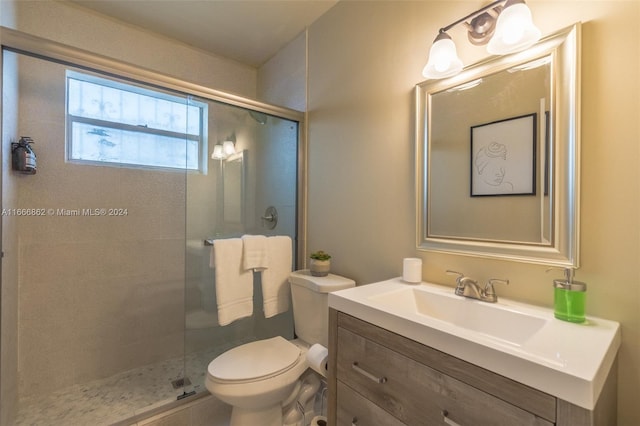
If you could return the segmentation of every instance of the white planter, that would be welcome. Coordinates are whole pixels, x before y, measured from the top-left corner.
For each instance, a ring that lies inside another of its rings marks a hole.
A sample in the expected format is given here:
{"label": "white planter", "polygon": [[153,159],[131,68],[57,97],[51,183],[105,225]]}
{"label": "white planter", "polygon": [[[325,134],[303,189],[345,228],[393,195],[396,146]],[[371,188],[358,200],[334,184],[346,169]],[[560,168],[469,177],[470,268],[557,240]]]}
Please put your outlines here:
{"label": "white planter", "polygon": [[330,270],[330,260],[322,260],[310,259],[310,264],[309,264],[311,275],[316,276],[325,276],[329,274]]}

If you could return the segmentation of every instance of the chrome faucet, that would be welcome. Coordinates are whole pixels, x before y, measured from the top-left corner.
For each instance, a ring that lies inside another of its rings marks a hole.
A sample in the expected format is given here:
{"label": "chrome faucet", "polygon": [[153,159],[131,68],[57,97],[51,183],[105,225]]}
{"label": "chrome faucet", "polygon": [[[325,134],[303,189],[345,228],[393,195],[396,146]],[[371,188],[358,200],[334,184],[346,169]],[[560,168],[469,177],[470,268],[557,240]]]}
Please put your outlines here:
{"label": "chrome faucet", "polygon": [[448,274],[457,274],[455,293],[457,295],[492,303],[496,303],[498,299],[494,287],[494,283],[498,283],[509,284],[509,280],[499,279],[494,278],[489,279],[483,290],[478,284],[477,281],[472,279],[457,271],[447,270]]}

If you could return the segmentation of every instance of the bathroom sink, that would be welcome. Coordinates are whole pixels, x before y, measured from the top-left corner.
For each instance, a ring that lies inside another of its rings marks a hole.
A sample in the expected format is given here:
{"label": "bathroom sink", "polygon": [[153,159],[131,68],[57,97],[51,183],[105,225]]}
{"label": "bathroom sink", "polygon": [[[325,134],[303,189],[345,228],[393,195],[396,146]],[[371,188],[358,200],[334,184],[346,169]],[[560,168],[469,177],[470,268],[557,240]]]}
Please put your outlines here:
{"label": "bathroom sink", "polygon": [[459,296],[431,291],[425,285],[415,287],[407,287],[382,293],[369,297],[369,300],[375,304],[400,312],[410,311],[412,313],[426,316],[458,326],[515,345],[521,345],[530,338],[544,326],[547,320],[542,318],[497,304],[492,304]]}
{"label": "bathroom sink", "polygon": [[400,278],[387,280],[327,294],[329,307],[488,370],[547,393],[587,409],[593,409],[608,373],[614,362],[620,343],[620,325],[616,322],[589,316],[584,324],[569,323],[555,319],[552,309],[510,300],[499,296],[495,304],[455,295],[454,288],[430,283],[408,284]]}

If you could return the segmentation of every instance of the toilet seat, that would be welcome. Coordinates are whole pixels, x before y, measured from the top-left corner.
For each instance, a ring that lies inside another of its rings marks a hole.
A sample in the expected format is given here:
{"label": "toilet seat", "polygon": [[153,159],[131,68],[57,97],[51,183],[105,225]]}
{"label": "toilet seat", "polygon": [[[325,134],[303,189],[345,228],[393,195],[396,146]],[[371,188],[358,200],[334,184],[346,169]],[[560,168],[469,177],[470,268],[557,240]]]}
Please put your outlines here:
{"label": "toilet seat", "polygon": [[273,338],[253,342],[236,347],[222,354],[209,363],[208,368],[209,377],[215,381],[223,383],[241,383],[267,379],[283,373],[296,365],[301,355],[301,349],[279,335]]}

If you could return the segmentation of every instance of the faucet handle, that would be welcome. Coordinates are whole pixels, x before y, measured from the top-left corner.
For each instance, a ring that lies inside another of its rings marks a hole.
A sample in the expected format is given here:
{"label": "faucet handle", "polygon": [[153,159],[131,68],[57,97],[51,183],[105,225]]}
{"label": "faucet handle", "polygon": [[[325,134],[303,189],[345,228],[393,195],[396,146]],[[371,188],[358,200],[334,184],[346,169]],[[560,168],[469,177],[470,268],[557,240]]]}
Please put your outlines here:
{"label": "faucet handle", "polygon": [[492,278],[490,279],[489,279],[486,285],[484,290],[485,296],[487,296],[492,297],[497,299],[494,287],[494,284],[504,284],[508,285],[510,280],[506,279],[502,279]]}
{"label": "faucet handle", "polygon": [[457,281],[463,278],[464,276],[464,274],[456,271],[450,270],[446,270],[446,273],[450,275],[458,275],[458,277],[456,279]]}
{"label": "faucet handle", "polygon": [[465,286],[462,282],[465,276],[464,274],[456,271],[450,270],[446,270],[446,273],[452,275],[457,275],[456,282],[456,292],[461,291],[461,289]]}
{"label": "faucet handle", "polygon": [[[460,296],[464,296],[465,290],[467,283],[466,281],[474,281],[467,277],[463,274],[459,272],[451,270],[446,270],[447,274],[456,275],[457,275],[456,282],[455,294]],[[476,284],[476,282],[472,283]]]}

